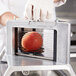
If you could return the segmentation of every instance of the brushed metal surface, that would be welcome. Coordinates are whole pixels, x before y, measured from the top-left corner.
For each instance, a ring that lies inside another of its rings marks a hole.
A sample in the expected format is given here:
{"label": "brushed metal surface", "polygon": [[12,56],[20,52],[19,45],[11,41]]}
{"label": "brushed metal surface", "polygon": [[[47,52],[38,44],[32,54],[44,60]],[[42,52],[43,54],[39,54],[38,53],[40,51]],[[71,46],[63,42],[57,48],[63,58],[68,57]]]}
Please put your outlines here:
{"label": "brushed metal surface", "polygon": [[[58,63],[62,63],[65,64],[69,63],[69,58],[70,54],[69,56],[70,51],[69,53],[70,47],[70,40],[69,42],[70,38],[70,24],[62,22],[54,23],[56,22],[28,22],[15,20],[13,21],[8,22],[7,27],[7,55],[14,55],[15,52],[12,47],[13,47],[12,44],[12,28],[14,27],[18,27],[22,28],[20,27],[25,28],[38,28],[46,30],[46,29],[51,30],[56,30],[57,32],[57,55],[56,53],[57,57],[58,58],[56,58]],[[48,45],[47,43],[46,45]],[[50,54],[51,56],[51,53]]]}

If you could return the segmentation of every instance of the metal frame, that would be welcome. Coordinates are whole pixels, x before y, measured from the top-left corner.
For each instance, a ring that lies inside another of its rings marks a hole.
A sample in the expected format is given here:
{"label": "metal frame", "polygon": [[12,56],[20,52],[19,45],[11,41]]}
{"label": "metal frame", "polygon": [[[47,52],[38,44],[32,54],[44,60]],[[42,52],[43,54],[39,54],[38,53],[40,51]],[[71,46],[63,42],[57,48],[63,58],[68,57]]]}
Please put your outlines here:
{"label": "metal frame", "polygon": [[7,38],[7,43],[10,43],[8,44],[7,45],[7,54],[10,55],[14,55],[15,53],[15,51],[13,51],[12,46],[12,28],[15,27],[30,28],[40,28],[45,29],[56,30],[57,32],[57,56],[56,60],[58,60],[55,62],[68,63],[69,63],[69,57],[70,53],[69,55],[70,45],[70,25],[66,23],[59,23],[55,24],[57,23],[45,22],[46,23],[42,22],[29,22],[31,23],[27,22],[23,21],[25,22],[20,21],[22,22],[18,21],[10,21],[12,22],[8,22],[7,27],[7,34],[8,40]]}
{"label": "metal frame", "polygon": [[[8,68],[4,76],[10,76],[12,72],[17,71],[25,71],[29,70],[27,71],[34,70],[66,70],[70,72],[71,76],[76,76],[72,68],[69,63],[70,61],[70,24],[62,22],[56,22],[58,23],[52,22],[31,22],[25,21],[27,22],[23,21],[19,21],[13,20],[15,21],[11,21],[7,23],[7,56]],[[12,28],[14,27],[20,27],[24,28],[22,27],[29,28],[41,28],[45,29],[56,30],[57,32],[57,34],[55,36],[57,35],[57,54],[56,52],[57,57],[55,61],[57,62],[52,61],[37,59],[32,59],[27,57],[23,57],[15,56],[15,53],[12,49]],[[21,63],[24,62],[24,64]]]}
{"label": "metal frame", "polygon": [[70,74],[72,76],[76,76],[76,75],[72,67],[70,67],[72,66],[68,64],[66,65],[52,65],[54,66],[51,65],[47,67],[48,66],[17,66],[9,67],[5,73],[4,76],[11,76],[12,73],[18,71],[44,71],[47,70],[45,71],[53,70],[51,71],[58,70],[67,70]]}

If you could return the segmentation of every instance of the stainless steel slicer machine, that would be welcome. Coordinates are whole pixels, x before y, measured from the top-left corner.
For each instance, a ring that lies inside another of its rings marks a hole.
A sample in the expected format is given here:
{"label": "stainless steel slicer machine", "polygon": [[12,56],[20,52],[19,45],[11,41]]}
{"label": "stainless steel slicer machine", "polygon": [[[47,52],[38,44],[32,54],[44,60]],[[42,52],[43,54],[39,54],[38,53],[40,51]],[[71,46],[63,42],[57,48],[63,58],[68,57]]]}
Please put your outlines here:
{"label": "stainless steel slicer machine", "polygon": [[[26,71],[24,72],[31,71],[35,71],[39,70],[42,71],[47,70],[45,71],[52,70],[67,70],[70,74],[72,76],[76,76],[70,64],[70,28],[71,28],[69,23],[59,22],[38,22],[28,21],[12,20],[14,21],[9,21],[7,24],[7,57],[8,67],[4,75],[5,76],[11,76],[12,73],[16,71]],[[35,31],[41,34],[41,35],[43,39],[43,45],[40,49],[39,48],[40,52],[32,52],[34,53],[23,52],[24,49],[22,49],[21,44],[21,40],[22,36],[28,32],[32,32],[30,31]]]}

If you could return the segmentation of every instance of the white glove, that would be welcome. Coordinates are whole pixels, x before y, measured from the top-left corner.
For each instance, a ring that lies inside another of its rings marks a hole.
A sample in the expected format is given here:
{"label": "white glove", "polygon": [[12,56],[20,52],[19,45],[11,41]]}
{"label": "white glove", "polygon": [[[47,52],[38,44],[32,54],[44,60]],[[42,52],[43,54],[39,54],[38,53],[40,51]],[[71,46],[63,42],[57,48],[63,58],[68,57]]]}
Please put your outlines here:
{"label": "white glove", "polygon": [[28,0],[28,1],[25,7],[25,17],[29,19],[30,20],[36,20],[34,21],[41,20],[42,21],[49,20],[53,21],[56,20],[55,8],[54,5],[53,0]]}
{"label": "white glove", "polygon": [[66,3],[67,0],[54,0],[55,7],[58,7]]}

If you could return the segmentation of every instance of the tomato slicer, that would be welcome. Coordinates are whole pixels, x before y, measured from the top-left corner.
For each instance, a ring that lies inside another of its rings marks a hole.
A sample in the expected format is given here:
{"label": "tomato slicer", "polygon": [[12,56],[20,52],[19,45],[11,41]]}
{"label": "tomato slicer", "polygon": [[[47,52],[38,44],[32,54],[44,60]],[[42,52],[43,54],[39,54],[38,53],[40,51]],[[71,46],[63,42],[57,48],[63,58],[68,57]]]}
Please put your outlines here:
{"label": "tomato slicer", "polygon": [[[16,20],[12,21],[9,21],[7,24],[7,57],[8,67],[5,73],[5,76],[9,76],[15,71],[28,71],[45,70],[67,70],[70,74],[72,76],[76,76],[70,64],[70,30],[71,28],[69,23],[61,22],[41,22],[25,21]],[[39,33],[40,33],[43,39],[43,45],[40,49],[39,48],[40,52],[23,52],[24,49],[22,48],[21,44],[21,40],[22,36],[28,32],[33,32],[31,31],[35,31]]]}

